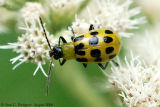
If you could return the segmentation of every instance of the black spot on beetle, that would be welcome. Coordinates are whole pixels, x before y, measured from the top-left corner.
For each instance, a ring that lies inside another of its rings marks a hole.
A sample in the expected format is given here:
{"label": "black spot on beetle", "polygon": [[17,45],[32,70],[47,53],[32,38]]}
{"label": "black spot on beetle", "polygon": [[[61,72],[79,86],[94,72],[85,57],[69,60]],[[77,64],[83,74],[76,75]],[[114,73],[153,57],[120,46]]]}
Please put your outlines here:
{"label": "black spot on beetle", "polygon": [[114,33],[110,30],[105,30],[105,33],[108,34],[112,34]]}
{"label": "black spot on beetle", "polygon": [[90,53],[92,57],[100,57],[101,55],[101,51],[99,49],[95,49],[90,51],[92,52]]}
{"label": "black spot on beetle", "polygon": [[75,59],[79,62],[87,62],[89,61],[85,58],[77,58]]}
{"label": "black spot on beetle", "polygon": [[115,54],[110,56],[109,55],[109,59],[111,59],[115,57],[117,55]]}
{"label": "black spot on beetle", "polygon": [[101,62],[102,60],[102,58],[98,57],[94,60],[97,62]]}
{"label": "black spot on beetle", "polygon": [[82,43],[78,44],[76,47],[75,45],[75,49],[73,50],[75,50],[75,54],[81,55],[85,55],[85,51],[81,51],[80,49],[83,49],[84,45],[85,44]]}
{"label": "black spot on beetle", "polygon": [[106,48],[106,54],[109,54],[113,52],[114,50],[114,48],[113,47],[110,47]]}
{"label": "black spot on beetle", "polygon": [[84,37],[84,35],[82,35],[77,37],[74,39],[74,43],[75,42],[82,40]]}
{"label": "black spot on beetle", "polygon": [[85,55],[85,51],[76,50],[75,53],[79,55],[83,55],[81,56]]}
{"label": "black spot on beetle", "polygon": [[96,31],[92,32],[89,34],[96,36],[94,35],[98,35],[98,32]]}
{"label": "black spot on beetle", "polygon": [[82,43],[78,44],[76,47],[75,45],[75,50],[81,49],[85,46],[83,45],[85,44]]}
{"label": "black spot on beetle", "polygon": [[94,36],[95,37],[91,37],[89,40],[89,45],[97,45],[99,40],[98,37]]}
{"label": "black spot on beetle", "polygon": [[114,40],[110,37],[106,36],[104,38],[104,42],[107,43],[109,43],[113,41]]}

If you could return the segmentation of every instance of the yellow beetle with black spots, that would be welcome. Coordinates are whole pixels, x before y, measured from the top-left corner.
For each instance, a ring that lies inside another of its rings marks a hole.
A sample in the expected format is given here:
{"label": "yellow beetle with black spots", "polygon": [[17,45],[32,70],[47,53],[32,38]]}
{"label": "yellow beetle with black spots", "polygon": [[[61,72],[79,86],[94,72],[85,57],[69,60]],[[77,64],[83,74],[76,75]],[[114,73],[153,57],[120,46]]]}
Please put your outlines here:
{"label": "yellow beetle with black spots", "polygon": [[[94,30],[94,29],[93,25],[91,25],[88,33],[82,34],[80,36],[76,37],[73,36],[72,39],[73,42],[71,42],[67,43],[65,39],[62,37],[59,38],[59,46],[54,46],[53,49],[50,54],[52,58],[53,55],[54,57],[54,59],[59,59],[60,63],[60,65],[63,65],[66,61],[67,60],[75,59],[79,62],[81,62],[86,68],[87,64],[92,63],[98,64],[103,70],[106,69],[107,66],[109,61],[111,61],[112,60],[116,65],[118,64],[114,61],[112,59],[119,53],[121,46],[121,41],[118,35],[110,29],[106,29]],[[64,41],[62,45],[60,45],[60,40]],[[106,65],[104,66],[103,67],[102,63],[106,62]],[[63,58],[63,60],[61,63],[60,58]],[[74,32],[73,33],[74,35]]]}
{"label": "yellow beetle with black spots", "polygon": [[[99,65],[103,70],[105,70],[107,66],[109,61],[111,61],[111,60],[118,65],[115,61],[112,60],[119,52],[121,47],[121,41],[118,35],[110,29],[104,29],[94,30],[94,26],[91,24],[89,28],[89,32],[84,34],[79,35],[81,36],[75,37],[75,35],[73,29],[72,30],[73,36],[71,37],[72,41],[67,43],[67,41],[61,35],[59,38],[59,42],[57,47],[57,45],[52,48],[47,37],[45,30],[43,26],[41,18],[40,19],[45,35],[46,39],[50,49],[50,57],[55,59],[58,60],[59,60],[61,66],[62,65],[66,62],[66,60],[76,59],[79,63],[80,62],[86,67],[88,63],[95,63]],[[106,64],[104,67],[101,63],[106,62]],[[60,41],[61,39],[63,43],[61,46]],[[63,60],[62,61],[59,59],[63,58]]]}
{"label": "yellow beetle with black spots", "polygon": [[[119,53],[121,46],[121,41],[118,35],[110,29],[104,29],[94,30],[94,28],[92,24],[90,25],[88,33],[82,34],[80,36],[76,37],[75,36],[73,29],[72,30],[73,35],[71,39],[72,39],[72,42],[68,42],[61,36],[59,37],[59,41],[58,45],[53,46],[53,49],[51,46],[47,37],[41,18],[40,19],[42,26],[47,42],[50,49],[50,53],[49,51],[50,56],[52,59],[50,65],[50,69],[48,75],[48,82],[50,74],[52,62],[53,59],[59,60],[60,65],[63,65],[67,60],[76,59],[76,60],[84,65],[84,67],[87,67],[87,64],[92,63],[98,64],[101,69],[105,70],[107,66],[109,61],[111,61],[117,65],[119,64],[112,59]],[[105,62],[106,63],[105,66],[104,66],[101,64]],[[60,42],[62,39],[63,44],[60,44]],[[60,60],[63,59],[62,61]],[[48,92],[48,87],[47,90]]]}
{"label": "yellow beetle with black spots", "polygon": [[[110,29],[104,29],[94,30],[94,28],[92,24],[91,23],[88,33],[82,34],[80,36],[76,37],[74,35],[74,31],[72,30],[73,33],[72,42],[67,42],[61,35],[59,38],[59,42],[57,47],[57,45],[52,48],[51,47],[49,43],[48,41],[48,43],[51,50],[50,53],[50,57],[55,58],[53,59],[59,60],[60,64],[61,65],[62,65],[68,60],[75,59],[79,62],[81,62],[86,68],[87,64],[92,63],[98,64],[103,70],[105,70],[107,66],[109,61],[113,61],[117,66],[118,65],[115,61],[111,60],[119,53],[121,46],[121,41],[118,35]],[[105,62],[107,64],[104,66],[101,64]],[[63,43],[61,46],[60,41],[61,39]],[[63,60],[61,61],[60,59],[62,58]]]}

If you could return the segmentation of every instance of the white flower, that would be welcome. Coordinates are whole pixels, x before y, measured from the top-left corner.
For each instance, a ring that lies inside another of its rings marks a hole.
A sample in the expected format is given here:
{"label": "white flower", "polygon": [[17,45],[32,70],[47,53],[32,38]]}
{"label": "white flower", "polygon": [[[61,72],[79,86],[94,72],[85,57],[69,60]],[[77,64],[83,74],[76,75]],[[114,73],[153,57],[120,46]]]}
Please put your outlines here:
{"label": "white flower", "polygon": [[38,19],[40,15],[41,16],[45,14],[45,13],[43,8],[41,4],[40,3],[32,2],[26,2],[25,6],[21,9],[21,14],[24,19],[29,22],[30,20],[34,19]]}
{"label": "white flower", "polygon": [[160,0],[137,0],[138,4],[139,3],[143,10],[144,11],[149,15],[149,17],[153,18],[155,22],[155,18],[156,20],[160,20],[160,11],[159,13],[160,9]]}
{"label": "white flower", "polygon": [[[68,27],[68,30],[65,30],[61,32],[61,36],[62,34],[63,36],[67,41],[68,42],[72,42],[71,37],[75,34],[75,36],[79,36],[81,34],[88,32],[90,26],[91,25],[87,23],[83,20],[78,19],[76,15],[76,21],[72,23],[72,27]],[[73,31],[72,33],[72,28],[74,28]],[[74,31],[74,34],[73,33]]]}
{"label": "white flower", "polygon": [[72,14],[74,10],[75,12],[79,7],[82,1],[85,1],[83,0],[50,0],[50,2],[49,2],[51,6],[51,7],[53,10],[54,11],[64,13],[62,12],[69,11],[73,11],[71,12]]}
{"label": "white flower", "polygon": [[135,53],[135,54],[140,56],[145,60],[147,64],[155,64],[160,65],[160,59],[159,61],[160,53],[160,47],[159,49],[160,43],[160,29],[159,31],[160,25],[158,24],[154,26],[148,28],[145,33],[137,34],[138,35],[134,38],[131,38],[133,39],[129,41],[128,45],[129,47],[127,48],[131,48]]}
{"label": "white flower", "polygon": [[0,6],[4,5],[5,1],[6,0],[0,0]]}
{"label": "white flower", "polygon": [[120,66],[118,67],[114,67],[116,66],[112,65],[112,72],[109,76],[109,81],[113,86],[114,87],[121,91],[120,92],[119,96],[121,96],[126,104],[130,107],[155,107],[160,106],[160,77],[160,68],[156,66],[147,66],[140,61],[138,57],[134,57],[131,53],[131,58],[129,62],[126,57],[125,60],[125,65],[120,64]]}
{"label": "white flower", "polygon": [[[135,29],[139,28],[138,27],[137,25],[141,24],[146,22],[145,17],[133,18],[134,17],[139,14],[140,14],[140,10],[139,7],[134,8],[130,8],[133,2],[133,0],[126,0],[123,2],[120,0],[94,0],[90,3],[94,4],[88,6],[87,10],[85,10],[84,14],[81,15],[81,18],[77,19],[76,17],[76,21],[73,24],[73,29],[75,30],[77,29],[77,25],[75,29],[75,23],[80,23],[78,24],[81,28],[78,29],[84,28],[82,27],[83,25],[85,29],[87,24],[89,25],[92,24],[95,26],[95,29],[104,28],[110,28],[112,29],[119,34],[120,37],[129,37],[133,35],[133,33],[128,32],[128,30]],[[79,20],[84,19],[85,17],[85,21],[81,21]],[[88,28],[84,30],[86,30],[90,29]],[[82,26],[81,24],[80,22],[82,22]],[[84,32],[86,31],[82,31]]]}
{"label": "white flower", "polygon": [[[10,60],[12,63],[13,64],[17,62],[20,62],[14,66],[13,69],[17,68],[20,65],[25,62],[29,62],[36,63],[37,65],[37,67],[33,75],[35,75],[40,68],[41,70],[46,77],[47,75],[44,70],[42,66],[44,64],[46,64],[46,61],[50,60],[49,51],[48,45],[46,40],[44,36],[43,30],[42,28],[39,20],[35,21],[36,20],[30,20],[31,24],[28,24],[26,21],[26,27],[20,27],[27,32],[24,34],[23,33],[21,37],[18,37],[18,41],[14,43],[8,43],[8,45],[6,46],[0,46],[1,49],[13,49],[16,53],[20,54],[17,57],[13,58]],[[48,31],[46,31],[49,41],[52,46],[56,44],[54,43],[57,43],[57,39],[54,38],[52,34],[51,36]]]}
{"label": "white flower", "polygon": [[70,35],[73,35],[72,30],[73,27],[73,30],[75,34],[75,36],[77,36],[81,34],[86,33],[89,31],[90,24],[86,22],[84,21],[86,20],[81,20],[77,18],[77,15],[76,17],[75,20],[76,18],[75,22],[72,23],[72,27],[70,27],[69,28],[68,32],[70,32]]}

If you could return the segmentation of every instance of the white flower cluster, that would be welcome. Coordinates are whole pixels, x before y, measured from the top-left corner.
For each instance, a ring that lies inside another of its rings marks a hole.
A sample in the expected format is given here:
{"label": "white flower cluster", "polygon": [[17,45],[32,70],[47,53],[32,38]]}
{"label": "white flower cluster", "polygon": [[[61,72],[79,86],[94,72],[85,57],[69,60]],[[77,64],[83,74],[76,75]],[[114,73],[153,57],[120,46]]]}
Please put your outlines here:
{"label": "white flower cluster", "polygon": [[[125,2],[123,2],[120,0],[93,0],[91,3],[94,5],[88,6],[87,10],[84,12],[84,16],[82,13],[82,17],[79,19],[76,18],[76,21],[72,23],[74,24],[72,26],[75,32],[82,33],[87,31],[88,29],[88,25],[93,24],[95,27],[95,29],[104,28],[110,28],[112,29],[119,34],[120,37],[129,37],[133,35],[133,33],[129,33],[128,30],[135,29],[139,28],[138,27],[137,25],[142,24],[146,22],[145,17],[133,18],[134,17],[140,13],[140,9],[138,7],[134,8],[130,8],[133,2],[133,0],[125,0]],[[81,22],[81,18],[85,18],[85,22],[83,19]],[[83,27],[84,31],[82,29]]]}
{"label": "white flower cluster", "polygon": [[[44,64],[46,64],[46,61],[50,60],[49,52],[49,48],[46,40],[44,36],[44,33],[39,20],[30,20],[31,24],[28,24],[26,21],[26,27],[20,27],[27,32],[20,37],[19,37],[17,42],[15,43],[10,43],[6,46],[0,46],[1,49],[12,49],[17,53],[20,55],[10,60],[12,63],[13,64],[17,62],[20,62],[14,66],[13,69],[14,69],[20,65],[25,62],[29,62],[36,63],[37,65],[37,67],[34,73],[34,75],[36,74],[39,69],[41,69],[41,70],[46,77],[47,75],[44,70],[42,66]],[[54,43],[58,43],[57,40],[58,39],[55,39],[53,35],[50,35],[48,31],[46,31],[49,41],[52,46],[56,44]]]}
{"label": "white flower cluster", "polygon": [[112,66],[112,72],[109,76],[109,80],[112,85],[116,88],[121,91],[120,96],[123,97],[124,102],[129,106],[127,107],[155,107],[160,106],[160,77],[159,79],[160,75],[159,67],[155,66],[146,66],[140,61],[138,57],[133,57],[135,56],[131,55],[132,56],[130,61],[127,60],[127,58],[125,58],[125,65],[120,64],[120,66],[118,67]]}
{"label": "white flower cluster", "polygon": [[39,19],[39,16],[41,16],[45,14],[44,10],[41,4],[40,3],[32,2],[26,2],[25,6],[21,9],[21,14],[24,19],[28,22],[30,22],[30,20],[37,19]]}
{"label": "white flower cluster", "polygon": [[68,10],[72,11],[72,12],[78,8],[79,8],[79,4],[83,1],[85,0],[50,0],[50,3],[51,7],[54,11],[59,12],[68,11]]}
{"label": "white flower cluster", "polygon": [[[153,64],[160,65],[160,59],[159,61],[160,54],[160,50],[159,48],[160,44],[159,40],[160,42],[160,29],[159,31],[160,26],[158,23],[157,25],[150,27],[149,28],[145,33],[138,34],[137,37],[136,37],[129,41],[128,45],[130,49],[131,48],[134,51],[136,55],[138,55],[142,58],[144,59],[147,64]],[[135,42],[136,44],[136,45],[134,44]]]}
{"label": "white flower cluster", "polygon": [[85,22],[85,20],[81,20],[77,18],[77,15],[76,18],[75,22],[72,23],[72,27],[68,27],[68,28],[69,29],[64,32],[63,33],[64,37],[68,38],[66,39],[70,41],[71,36],[73,36],[73,35],[72,28],[75,34],[75,36],[79,36],[79,35],[84,33],[89,32],[89,30],[90,24]]}

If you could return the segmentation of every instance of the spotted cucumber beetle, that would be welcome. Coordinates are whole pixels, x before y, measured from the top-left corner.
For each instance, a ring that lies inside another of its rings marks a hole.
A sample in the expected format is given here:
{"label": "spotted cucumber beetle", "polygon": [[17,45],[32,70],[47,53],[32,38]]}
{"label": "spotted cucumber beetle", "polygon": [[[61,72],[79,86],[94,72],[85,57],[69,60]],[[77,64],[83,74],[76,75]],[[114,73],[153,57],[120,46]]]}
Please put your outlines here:
{"label": "spotted cucumber beetle", "polygon": [[[91,63],[98,64],[99,67],[104,70],[106,69],[109,61],[111,61],[117,65],[119,64],[112,59],[119,53],[121,46],[121,41],[118,35],[110,29],[104,29],[94,30],[94,26],[91,24],[89,28],[89,32],[81,35],[77,37],[75,37],[75,33],[74,32],[72,28],[73,37],[72,35],[72,38],[71,36],[72,42],[67,42],[64,37],[60,36],[59,39],[58,45],[51,47],[51,46],[47,37],[42,21],[41,17],[40,20],[46,39],[51,52],[49,52],[51,59],[48,75],[47,90],[47,96],[48,94],[48,89],[50,78],[51,67],[53,60],[53,59],[58,60],[61,66],[68,60],[75,59],[79,62],[82,63],[85,68],[87,67],[87,64]],[[105,62],[105,66],[104,66],[101,64]],[[63,44],[59,44],[62,40]],[[62,62],[61,60],[62,58]]]}

